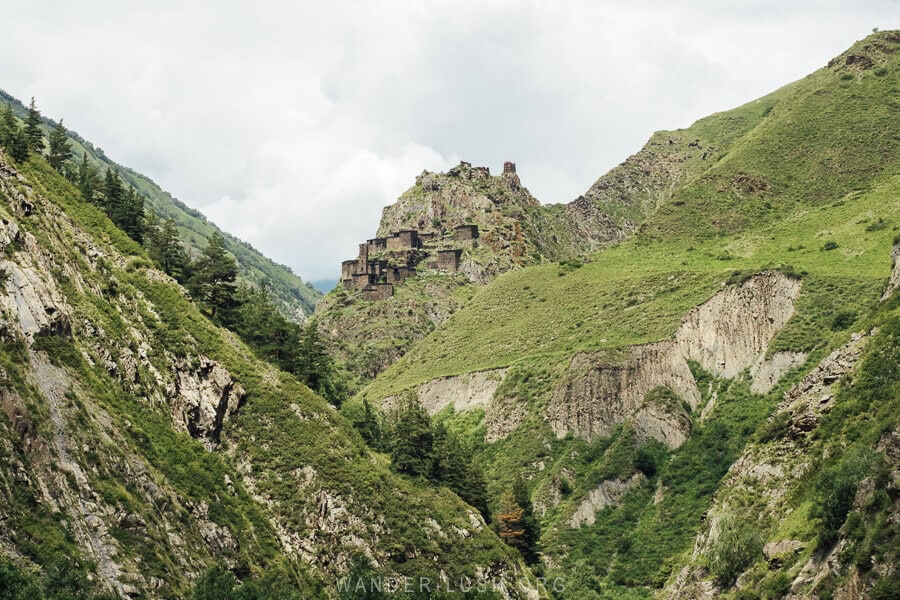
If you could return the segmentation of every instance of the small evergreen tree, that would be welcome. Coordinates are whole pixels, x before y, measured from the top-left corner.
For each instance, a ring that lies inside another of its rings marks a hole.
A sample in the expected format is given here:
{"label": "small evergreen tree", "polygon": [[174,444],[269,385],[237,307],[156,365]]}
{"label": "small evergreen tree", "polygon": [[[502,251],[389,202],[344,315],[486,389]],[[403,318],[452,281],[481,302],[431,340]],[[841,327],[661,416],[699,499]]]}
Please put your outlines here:
{"label": "small evergreen tree", "polygon": [[458,437],[439,423],[434,427],[433,478],[436,482],[447,486],[469,504],[479,510],[487,521],[488,517],[487,494],[486,484],[482,471],[475,461],[472,450],[461,442]]}
{"label": "small evergreen tree", "polygon": [[363,399],[362,404],[362,412],[359,418],[354,421],[354,425],[367,444],[374,449],[379,450],[383,450],[383,443],[381,425],[378,418],[367,399]]}
{"label": "small evergreen tree", "polygon": [[79,164],[76,173],[75,183],[85,200],[89,202],[95,202],[97,193],[100,187],[100,179],[98,171],[93,165],[88,162],[87,154],[83,152],[81,161]]}
{"label": "small evergreen tree", "polygon": [[229,325],[232,311],[236,305],[236,289],[237,267],[235,260],[226,250],[222,236],[216,232],[208,239],[208,243],[202,254],[193,266],[191,278],[188,286],[195,299],[204,307],[213,318],[222,324]]}
{"label": "small evergreen tree", "polygon": [[313,318],[300,330],[295,359],[294,374],[313,390],[335,406],[340,406],[346,392],[345,387],[332,358],[328,352],[318,332],[318,324]]}
{"label": "small evergreen tree", "polygon": [[14,114],[10,105],[6,104],[5,108],[0,113],[0,144],[4,149],[9,150],[9,144],[12,136],[17,127],[17,123]]}
{"label": "small evergreen tree", "polygon": [[21,163],[27,160],[29,155],[29,150],[27,138],[22,127],[16,125],[8,138],[7,150],[9,154],[16,162]]}
{"label": "small evergreen tree", "polygon": [[524,516],[525,511],[515,500],[512,490],[508,489],[501,494],[499,501],[499,511],[495,518],[496,529],[499,537],[510,546],[517,548],[521,550],[524,544],[523,540],[525,533],[525,528],[522,521]]}
{"label": "small evergreen tree", "polygon": [[44,148],[43,134],[40,128],[41,120],[40,112],[37,110],[34,97],[32,97],[25,122],[25,127],[24,132],[29,153],[32,152],[39,154],[43,152]]}
{"label": "small evergreen tree", "polygon": [[402,401],[394,416],[394,422],[391,433],[390,452],[392,462],[391,466],[397,472],[415,477],[428,477],[432,471],[433,434],[429,415],[414,397],[407,396]]}
{"label": "small evergreen tree", "polygon": [[51,166],[62,174],[66,162],[72,157],[72,152],[66,129],[61,119],[56,127],[52,130],[49,136],[49,149],[48,160]]}
{"label": "small evergreen tree", "polygon": [[540,529],[539,524],[534,515],[532,502],[524,479],[519,476],[514,481],[512,490],[513,496],[516,502],[523,510],[521,521],[523,532],[521,540],[522,544],[520,550],[527,563],[532,564],[536,564],[539,558],[537,553],[540,534]]}
{"label": "small evergreen tree", "polygon": [[178,229],[174,220],[168,219],[160,225],[158,219],[154,213],[150,212],[147,218],[146,226],[147,230],[146,242],[150,256],[166,273],[178,281],[183,282],[188,267],[189,259],[184,247],[178,237]]}

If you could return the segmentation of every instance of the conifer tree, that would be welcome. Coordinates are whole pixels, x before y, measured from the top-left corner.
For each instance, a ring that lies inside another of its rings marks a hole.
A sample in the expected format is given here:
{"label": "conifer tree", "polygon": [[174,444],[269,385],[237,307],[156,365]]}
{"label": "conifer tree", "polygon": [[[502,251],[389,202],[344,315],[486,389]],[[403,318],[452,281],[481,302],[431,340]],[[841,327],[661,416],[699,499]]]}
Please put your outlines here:
{"label": "conifer tree", "polygon": [[415,398],[407,397],[402,400],[400,406],[394,416],[394,422],[391,433],[390,453],[392,462],[391,466],[397,472],[416,477],[428,477],[432,472],[433,434],[429,415]]}
{"label": "conifer tree", "polygon": [[41,120],[40,113],[37,109],[34,97],[32,97],[29,107],[28,114],[25,121],[25,128],[24,130],[28,151],[39,154],[43,152],[44,148],[43,134],[40,128]]}
{"label": "conifer tree", "polygon": [[520,522],[523,529],[523,534],[521,538],[521,545],[520,550],[527,563],[532,564],[536,564],[539,558],[537,553],[540,534],[540,529],[539,524],[533,513],[533,507],[526,483],[522,477],[518,476],[515,480],[513,486],[512,491],[515,502],[522,508],[523,512]]}
{"label": "conifer tree", "polygon": [[29,150],[27,138],[24,129],[20,126],[16,125],[9,136],[7,147],[8,154],[16,161],[20,163],[26,161],[29,155]]}
{"label": "conifer tree", "polygon": [[301,328],[295,356],[294,374],[303,381],[306,385],[337,407],[341,404],[345,390],[333,360],[326,348],[318,332],[318,324],[314,319],[310,319],[306,325]]}
{"label": "conifer tree", "polygon": [[84,199],[89,202],[96,202],[96,193],[100,186],[100,178],[97,170],[93,165],[88,162],[87,154],[83,152],[81,161],[79,164],[76,173],[76,184]]}
{"label": "conifer tree", "polygon": [[439,423],[434,427],[433,479],[437,482],[447,486],[469,504],[476,508],[488,520],[487,492],[486,485],[481,469],[475,461],[472,450],[460,441],[456,435],[446,429],[443,424]]}
{"label": "conifer tree", "polygon": [[354,422],[354,425],[367,444],[374,449],[379,450],[383,450],[383,444],[381,427],[378,418],[367,399],[363,399],[362,404],[362,416]]}
{"label": "conifer tree", "polygon": [[236,288],[237,268],[235,260],[226,250],[222,236],[216,232],[208,239],[207,246],[200,257],[193,266],[193,270],[189,287],[196,300],[205,308],[214,319],[223,324],[230,324],[231,312],[236,303]]}
{"label": "conifer tree", "polygon": [[522,521],[525,512],[515,500],[512,490],[508,489],[501,494],[499,501],[499,511],[495,518],[495,522],[498,536],[508,544],[521,550],[524,545],[523,540],[525,533],[525,528]]}
{"label": "conifer tree", "polygon": [[71,158],[72,152],[66,129],[63,124],[63,120],[60,120],[56,127],[52,130],[49,136],[49,149],[48,160],[51,166],[59,172],[62,173],[66,162]]}
{"label": "conifer tree", "polygon": [[0,146],[8,151],[10,139],[17,127],[17,123],[11,107],[8,102],[0,113]]}
{"label": "conifer tree", "polygon": [[147,244],[150,257],[169,275],[181,283],[184,279],[189,260],[184,247],[179,240],[177,226],[174,220],[168,219],[160,225],[155,213],[149,212],[147,224]]}

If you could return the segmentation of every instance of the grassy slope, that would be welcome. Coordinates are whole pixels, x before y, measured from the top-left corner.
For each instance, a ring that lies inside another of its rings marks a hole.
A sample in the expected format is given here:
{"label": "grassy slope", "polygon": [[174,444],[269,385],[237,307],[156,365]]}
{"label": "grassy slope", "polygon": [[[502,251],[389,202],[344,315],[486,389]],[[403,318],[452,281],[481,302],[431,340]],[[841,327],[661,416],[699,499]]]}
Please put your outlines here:
{"label": "grassy slope", "polygon": [[[150,178],[126,167],[119,165],[106,156],[104,152],[74,132],[69,131],[71,144],[76,160],[85,152],[90,162],[102,171],[109,167],[118,170],[125,180],[144,195],[149,209],[162,219],[172,219],[177,223],[182,242],[198,251],[204,247],[207,239],[217,230],[225,238],[228,249],[236,258],[240,267],[240,274],[243,279],[256,285],[265,285],[274,295],[279,305],[287,316],[298,319],[313,312],[315,306],[322,294],[303,281],[287,267],[276,263],[263,255],[249,244],[221,230],[198,211],[189,207],[162,189]],[[24,116],[26,109],[19,100],[0,90],[0,102],[9,103],[20,117]],[[44,128],[47,133],[56,122],[45,118]]]}
{"label": "grassy slope", "polygon": [[[626,430],[588,444],[572,437],[556,439],[541,416],[551,388],[573,351],[602,348],[614,354],[625,346],[670,337],[686,311],[714,293],[723,284],[764,268],[778,268],[801,276],[804,282],[795,313],[770,350],[809,350],[806,370],[849,336],[846,328],[831,330],[837,313],[851,313],[852,328],[864,327],[891,269],[890,251],[900,232],[900,134],[896,122],[900,55],[896,32],[883,32],[854,46],[833,64],[759,101],[704,119],[678,134],[687,139],[731,138],[728,151],[683,179],[631,240],[597,254],[581,268],[556,265],[531,267],[502,275],[360,394],[375,399],[437,377],[502,366],[513,366],[497,397],[529,405],[529,415],[518,430],[502,441],[486,446],[477,414],[447,412],[442,417],[476,443],[495,497],[519,473],[527,478],[536,503],[545,498],[554,478],[565,478],[571,490],[543,519],[543,549],[552,560],[548,575],[561,575],[569,581],[565,598],[647,598],[681,565],[721,478],[788,388],[804,371],[796,369],[765,397],[751,394],[745,381],[716,381],[699,370],[695,373],[706,402],[712,389],[719,392],[712,418],[701,424],[694,414],[694,433],[684,446],[671,454],[656,447],[659,470],[649,483],[636,489],[620,507],[599,513],[596,525],[571,530],[561,521],[592,487],[607,477],[629,475],[636,469]],[[847,53],[870,54],[875,64],[864,71],[844,65]],[[659,503],[652,502],[657,484],[667,491]],[[837,248],[824,249],[831,240]]]}
{"label": "grassy slope", "polygon": [[[565,357],[580,349],[615,348],[671,336],[685,311],[705,299],[735,271],[757,270],[765,266],[789,265],[806,279],[797,315],[779,341],[779,347],[810,348],[825,317],[839,306],[857,312],[874,300],[890,268],[890,247],[900,221],[900,201],[897,197],[900,148],[895,117],[898,110],[898,58],[893,55],[887,75],[876,75],[874,69],[851,73],[854,79],[841,78],[849,72],[825,68],[775,94],[774,108],[755,103],[700,121],[681,135],[728,137],[732,123],[746,123],[750,110],[760,110],[759,123],[740,138],[724,157],[692,180],[686,181],[631,240],[595,255],[593,261],[576,270],[555,265],[531,267],[503,275],[366,389],[373,398],[440,376],[513,364],[529,356]],[[827,240],[839,243],[836,250],[822,251]]]}

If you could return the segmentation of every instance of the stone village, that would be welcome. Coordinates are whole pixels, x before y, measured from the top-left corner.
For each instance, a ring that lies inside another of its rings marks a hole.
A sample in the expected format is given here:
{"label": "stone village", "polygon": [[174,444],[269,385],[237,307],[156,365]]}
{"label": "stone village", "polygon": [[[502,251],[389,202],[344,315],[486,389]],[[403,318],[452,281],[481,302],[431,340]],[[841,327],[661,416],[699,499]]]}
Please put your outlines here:
{"label": "stone village", "polygon": [[370,239],[359,245],[358,258],[342,262],[341,279],[345,289],[360,290],[366,300],[380,300],[390,298],[393,294],[395,285],[400,285],[417,274],[417,268],[423,264],[426,268],[452,273],[458,270],[463,249],[475,245],[479,234],[477,225],[466,224],[458,226],[446,234],[424,233],[414,230],[394,231],[390,237]]}

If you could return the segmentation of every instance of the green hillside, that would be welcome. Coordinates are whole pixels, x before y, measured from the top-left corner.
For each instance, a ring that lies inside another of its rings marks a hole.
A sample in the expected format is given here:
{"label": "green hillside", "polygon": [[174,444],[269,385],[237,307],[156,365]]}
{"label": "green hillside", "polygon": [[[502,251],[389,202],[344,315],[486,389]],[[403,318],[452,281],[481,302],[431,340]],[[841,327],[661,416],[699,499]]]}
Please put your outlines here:
{"label": "green hillside", "polygon": [[[687,129],[655,134],[644,152],[693,141],[696,154],[671,168],[647,170],[645,182],[633,171],[596,184],[586,196],[636,231],[626,241],[595,253],[582,266],[569,262],[525,267],[499,276],[377,378],[343,409],[351,415],[362,398],[374,403],[411,391],[437,410],[435,418],[470,438],[486,471],[494,501],[518,479],[525,481],[540,525],[543,573],[566,578],[568,588],[559,598],[733,598],[828,597],[851,588],[894,590],[896,527],[883,521],[897,514],[896,481],[876,483],[877,503],[849,506],[856,532],[836,525],[830,542],[816,542],[828,509],[829,470],[853,469],[852,491],[864,477],[898,468],[885,436],[897,435],[898,380],[884,372],[896,352],[897,301],[881,303],[900,239],[900,32],[881,32],[866,38],[813,74],[759,100],[701,120]],[[754,274],[775,272],[800,286],[788,318],[765,346],[765,360],[793,359],[770,389],[758,389],[751,364],[726,377],[691,359],[686,362],[698,399],[695,406],[666,386],[649,391],[636,411],[605,432],[585,437],[578,426],[616,411],[622,397],[590,385],[614,385],[618,378],[652,377],[669,367],[657,363],[645,373],[632,357],[649,343],[670,343],[693,308],[729,294],[740,299],[760,284]],[[850,420],[842,422],[814,414],[807,429],[793,429],[794,410],[781,404],[814,384],[843,391],[816,397]],[[747,556],[716,563],[710,557],[726,515],[751,546]],[[748,483],[728,470],[738,458],[752,465],[759,452],[768,457],[760,469],[786,470],[801,478]],[[863,358],[829,363],[829,353],[845,348],[854,333],[872,332]],[[645,433],[647,414],[666,414],[661,427],[685,433],[684,442]],[[788,541],[800,548],[795,556],[765,563],[762,544]],[[841,458],[850,446],[869,457],[865,469]],[[588,390],[578,405],[563,405],[566,390]],[[471,373],[484,372],[500,385],[479,387]],[[575,369],[579,356],[596,370]],[[580,420],[561,427],[560,413]],[[766,510],[767,521],[756,523],[754,511]],[[823,368],[838,373],[818,381]]]}
{"label": "green hillside", "polygon": [[[287,317],[299,321],[313,312],[315,306],[322,294],[293,273],[290,268],[276,263],[262,254],[251,245],[224,231],[208,220],[202,213],[190,207],[159,187],[152,179],[113,161],[100,149],[73,131],[68,131],[73,154],[78,159],[85,153],[89,161],[102,172],[108,167],[118,171],[122,178],[142,194],[148,207],[161,219],[172,219],[177,223],[182,243],[198,252],[204,248],[207,240],[215,231],[225,238],[227,247],[237,260],[242,278],[256,286],[265,286],[272,294],[277,303]],[[0,105],[8,103],[21,119],[28,109],[18,100],[0,89]],[[43,125],[46,134],[55,125],[55,121],[45,117]]]}

